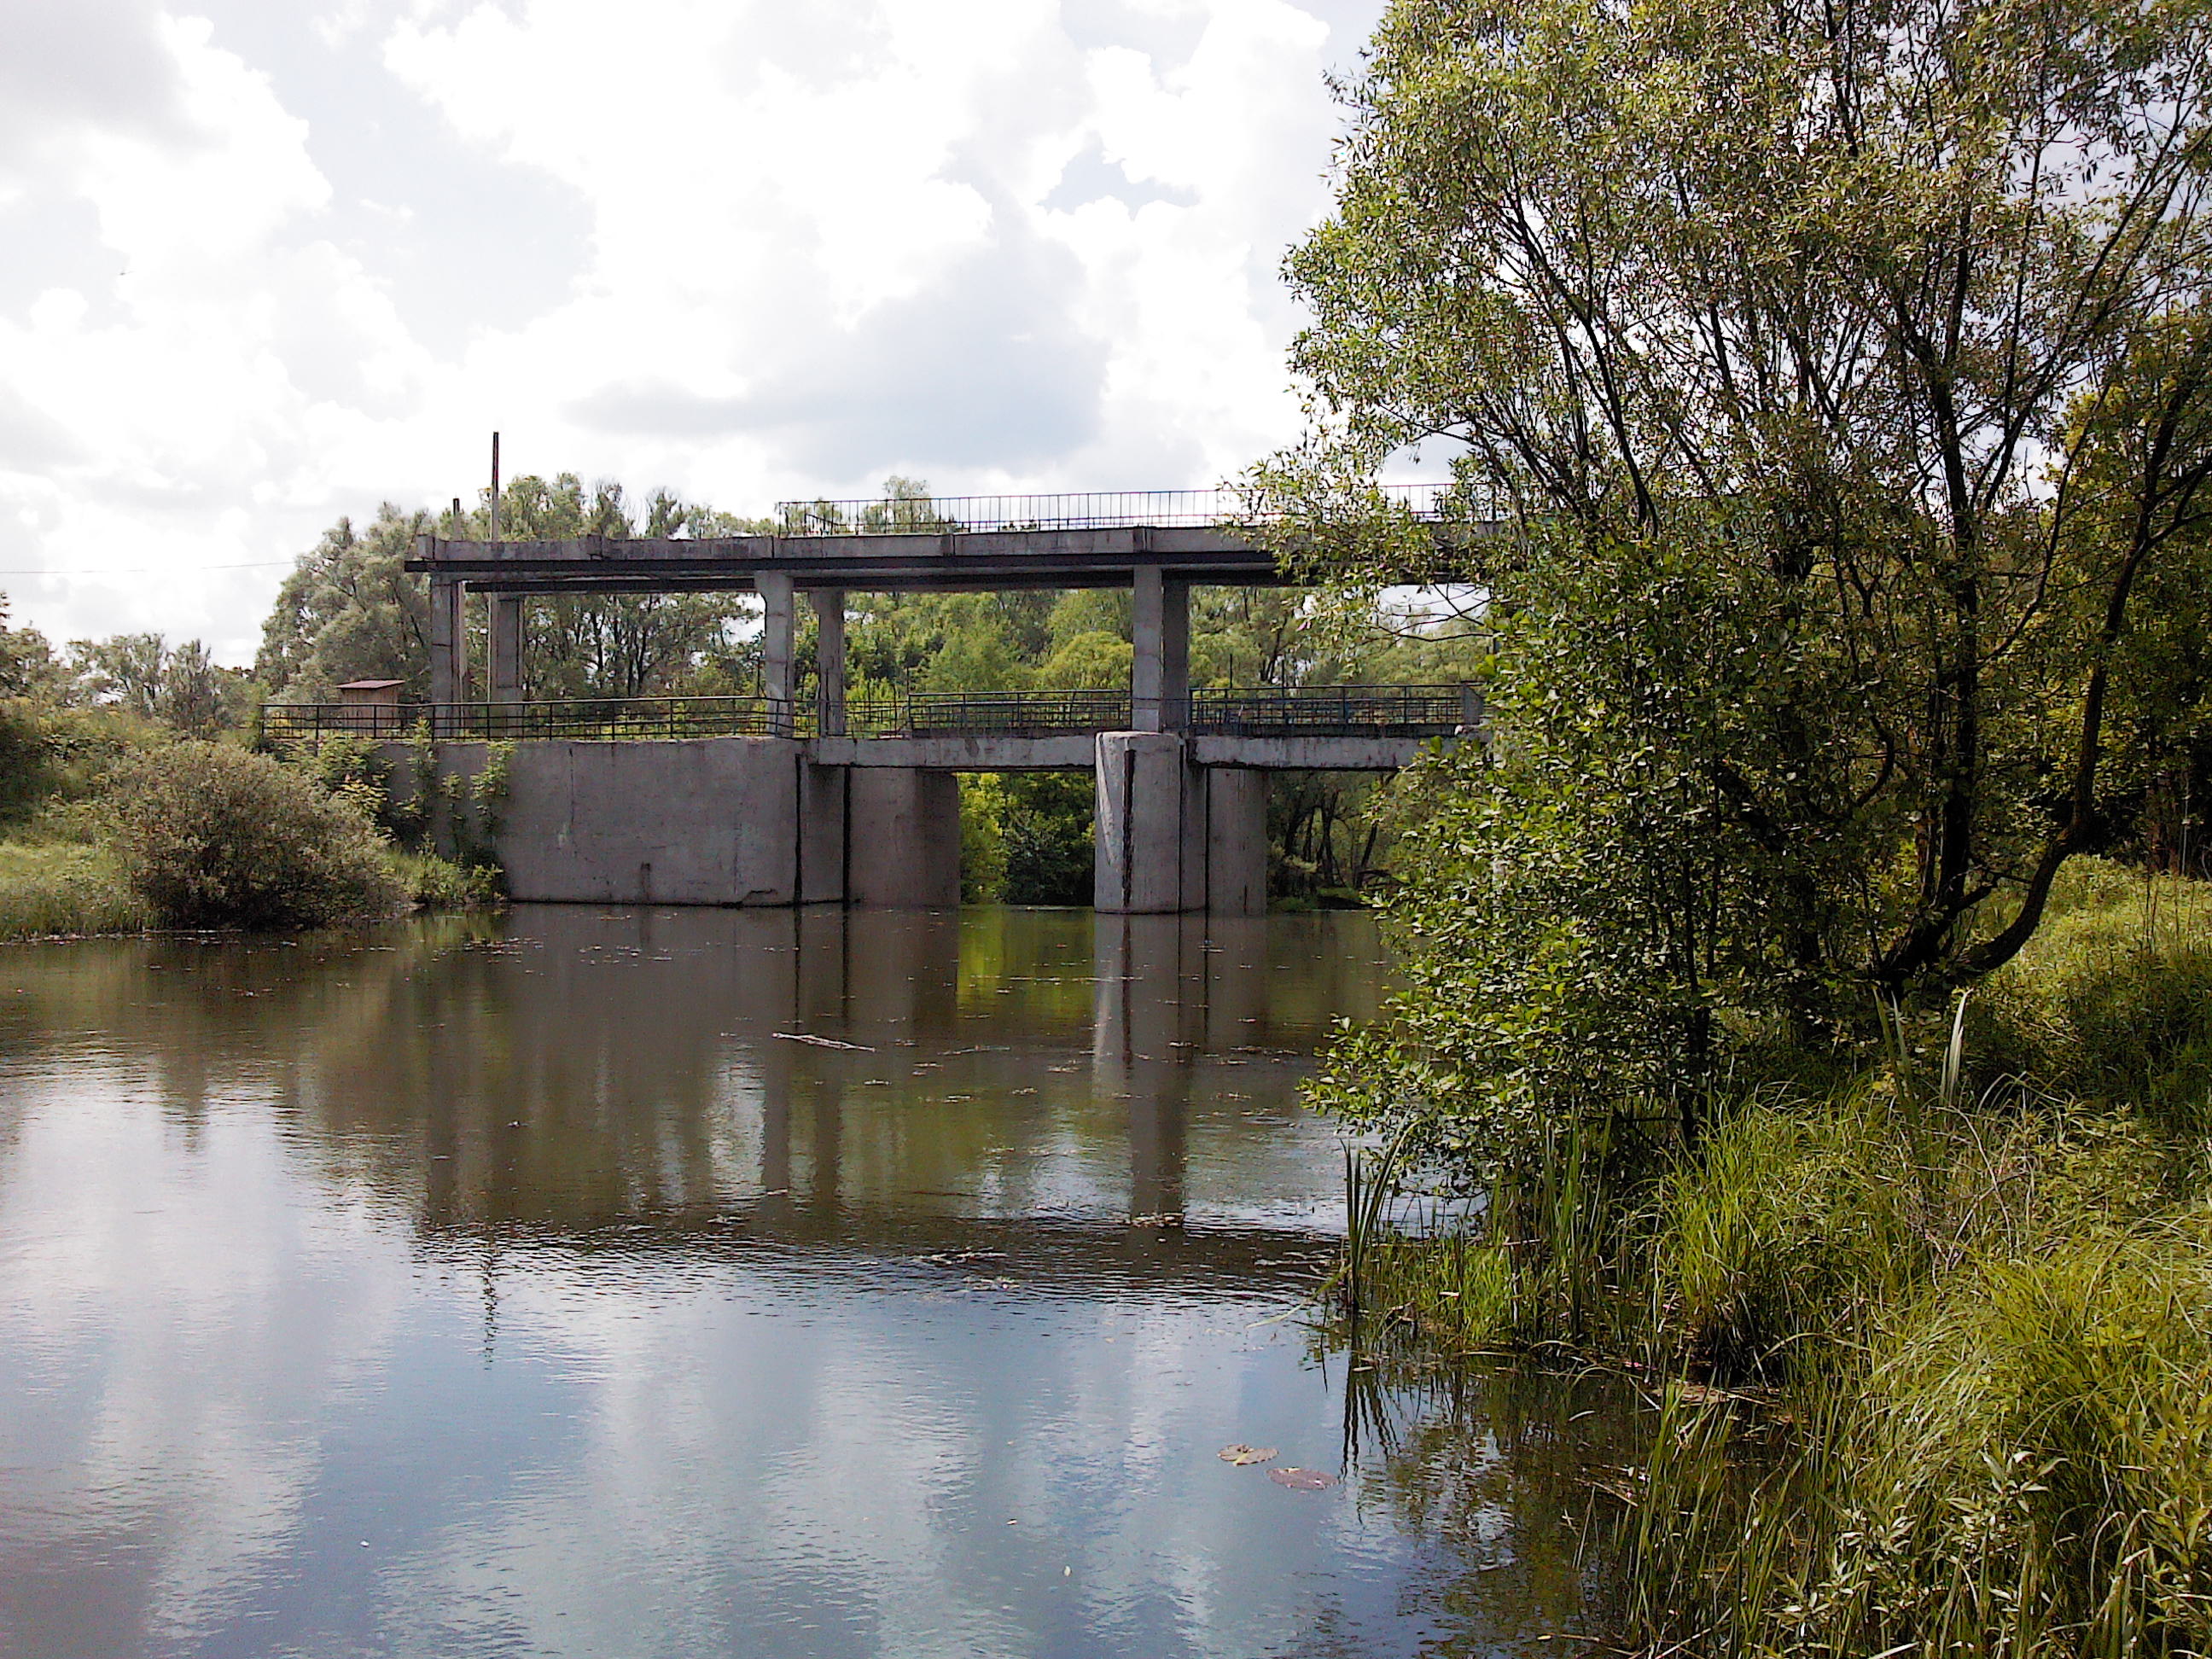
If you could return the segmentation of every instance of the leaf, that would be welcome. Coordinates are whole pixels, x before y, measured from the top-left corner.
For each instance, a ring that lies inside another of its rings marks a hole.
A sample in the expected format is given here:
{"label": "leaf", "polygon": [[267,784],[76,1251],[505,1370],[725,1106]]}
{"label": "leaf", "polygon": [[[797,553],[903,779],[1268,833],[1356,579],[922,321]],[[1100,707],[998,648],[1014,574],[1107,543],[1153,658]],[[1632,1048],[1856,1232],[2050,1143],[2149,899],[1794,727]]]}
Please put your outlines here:
{"label": "leaf", "polygon": [[1278,1455],[1275,1447],[1257,1447],[1237,1443],[1223,1448],[1218,1455],[1224,1461],[1240,1466],[1271,1462]]}
{"label": "leaf", "polygon": [[1335,1477],[1321,1471],[1292,1467],[1271,1469],[1267,1472],[1270,1480],[1280,1486],[1301,1491],[1322,1491],[1338,1484]]}

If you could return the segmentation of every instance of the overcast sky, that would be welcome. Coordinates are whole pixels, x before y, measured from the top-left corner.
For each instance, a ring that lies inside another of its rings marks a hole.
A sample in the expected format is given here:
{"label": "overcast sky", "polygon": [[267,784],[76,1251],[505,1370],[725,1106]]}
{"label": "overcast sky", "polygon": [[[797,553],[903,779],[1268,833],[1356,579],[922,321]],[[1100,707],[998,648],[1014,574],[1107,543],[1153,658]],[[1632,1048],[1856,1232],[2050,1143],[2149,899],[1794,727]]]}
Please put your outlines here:
{"label": "overcast sky", "polygon": [[283,567],[340,514],[468,496],[485,480],[489,431],[502,430],[507,471],[570,470],[754,513],[791,495],[870,494],[892,471],[926,477],[941,493],[1213,484],[1297,431],[1284,351],[1297,320],[1276,275],[1283,250],[1323,208],[1329,145],[1340,124],[1323,74],[1355,64],[1381,0],[0,0],[0,580],[16,616],[59,639],[143,628],[207,639],[227,661],[249,661]]}

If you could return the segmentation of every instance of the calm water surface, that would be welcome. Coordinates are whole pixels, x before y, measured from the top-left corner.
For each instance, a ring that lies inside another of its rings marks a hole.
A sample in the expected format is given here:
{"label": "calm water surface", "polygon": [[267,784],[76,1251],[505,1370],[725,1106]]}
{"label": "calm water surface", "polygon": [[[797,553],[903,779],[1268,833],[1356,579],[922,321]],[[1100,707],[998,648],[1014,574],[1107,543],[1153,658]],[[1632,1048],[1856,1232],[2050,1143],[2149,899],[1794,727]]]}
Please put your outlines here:
{"label": "calm water surface", "polygon": [[[13,1659],[187,1655],[1297,1656],[1559,1652],[1601,1575],[1578,1540],[1621,1413],[1592,1386],[1480,1376],[1408,1392],[1318,1353],[1302,1312],[1342,1222],[1336,1139],[1295,1097],[1330,1019],[1374,1009],[1381,951],[1365,916],[1282,917],[1246,923],[976,909],[956,916],[542,908],[289,942],[153,940],[0,947],[0,1652]],[[1216,1455],[1235,1441],[1342,1479],[1326,1492],[1292,1491]]]}

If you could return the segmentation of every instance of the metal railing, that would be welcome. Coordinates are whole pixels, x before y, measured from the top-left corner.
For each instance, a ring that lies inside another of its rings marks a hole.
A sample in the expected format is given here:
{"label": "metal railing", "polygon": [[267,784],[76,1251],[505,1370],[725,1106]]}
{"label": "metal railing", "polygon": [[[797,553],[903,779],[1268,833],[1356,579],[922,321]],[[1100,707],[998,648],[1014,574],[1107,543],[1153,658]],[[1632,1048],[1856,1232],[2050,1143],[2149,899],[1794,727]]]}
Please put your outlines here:
{"label": "metal railing", "polygon": [[[1243,497],[1237,491],[1223,489],[1166,490],[784,501],[776,506],[781,534],[792,537],[976,532],[1130,527],[1203,527],[1251,521]],[[1383,486],[1383,496],[1423,517],[1434,515],[1449,484]]]}
{"label": "metal railing", "polygon": [[1473,686],[1238,688],[1199,690],[1191,693],[1183,729],[1199,734],[1239,736],[1446,736],[1482,725],[1483,706],[1480,692]]}
{"label": "metal railing", "polygon": [[1131,722],[1131,698],[1126,691],[1078,690],[988,694],[910,694],[898,697],[852,702],[846,708],[847,734],[856,737],[908,737],[970,736],[1041,737],[1127,729]]}
{"label": "metal railing", "polygon": [[424,734],[441,739],[524,740],[532,738],[675,738],[750,735],[791,735],[795,729],[795,710],[760,696],[622,698],[450,704],[357,705],[320,703],[269,703],[262,708],[262,734],[270,744],[316,743],[326,736],[357,737],[379,741],[408,740]]}
{"label": "metal railing", "polygon": [[[842,722],[825,720],[817,706],[754,696],[640,697],[495,703],[380,705],[271,702],[262,709],[262,734],[273,745],[318,744],[329,737],[404,742],[425,734],[437,739],[678,739],[745,735],[805,738],[835,734],[857,738],[1042,737],[1130,729],[1133,706],[1127,691],[1077,690],[996,693],[914,694],[848,702]],[[1165,713],[1167,726],[1200,735],[1439,737],[1478,726],[1483,716],[1478,691],[1455,685],[1200,689]]]}

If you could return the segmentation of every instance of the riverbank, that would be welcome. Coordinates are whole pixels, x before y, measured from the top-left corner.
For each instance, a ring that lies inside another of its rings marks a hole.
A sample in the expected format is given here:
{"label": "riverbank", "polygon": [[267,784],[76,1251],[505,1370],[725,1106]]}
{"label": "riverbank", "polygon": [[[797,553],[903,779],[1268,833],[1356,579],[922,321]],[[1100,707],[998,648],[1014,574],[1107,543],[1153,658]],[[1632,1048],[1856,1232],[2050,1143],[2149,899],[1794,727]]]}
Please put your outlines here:
{"label": "riverbank", "polygon": [[2084,862],[2028,950],[1968,999],[1962,1018],[1892,1032],[1887,1050],[1838,1074],[1826,1060],[1785,1066],[1737,1091],[1693,1154],[1648,1120],[1557,1143],[1539,1177],[1491,1194],[1478,1221],[1395,1228],[1373,1198],[1352,1239],[1357,1276],[1340,1281],[1336,1334],[1394,1364],[1540,1350],[1625,1367],[1661,1404],[1654,1448],[1613,1494],[1638,1566],[1623,1639],[1650,1652],[1862,1655],[1894,1650],[2029,1654],[2204,1651],[2212,1643],[2212,1209],[2204,1194],[2212,1103],[2212,889]]}
{"label": "riverbank", "polygon": [[354,775],[343,755],[289,763],[248,752],[242,741],[199,742],[115,710],[53,709],[20,701],[0,708],[0,940],[131,933],[163,927],[298,926],[404,908],[470,908],[499,902],[495,871],[460,866],[404,840],[377,812],[384,795]]}

